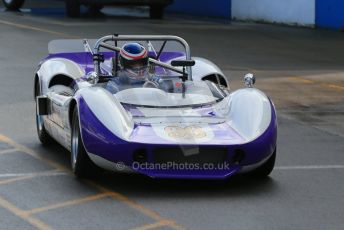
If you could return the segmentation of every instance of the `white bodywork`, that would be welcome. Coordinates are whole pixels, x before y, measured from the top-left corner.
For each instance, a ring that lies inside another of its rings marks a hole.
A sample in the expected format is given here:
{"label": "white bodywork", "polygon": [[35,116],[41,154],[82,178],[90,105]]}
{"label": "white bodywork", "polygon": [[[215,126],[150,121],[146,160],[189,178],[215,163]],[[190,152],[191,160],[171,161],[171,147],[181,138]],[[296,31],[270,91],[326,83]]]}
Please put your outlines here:
{"label": "white bodywork", "polygon": [[[163,139],[174,142],[177,144],[199,144],[208,143],[214,136],[213,131],[209,128],[211,124],[218,124],[225,123],[239,133],[242,138],[236,144],[242,144],[250,142],[259,137],[268,127],[271,121],[271,107],[269,99],[259,90],[251,88],[243,89],[234,92],[221,101],[213,106],[216,117],[203,117],[190,108],[177,108],[171,109],[161,108],[138,108],[144,117],[133,118],[130,113],[123,109],[120,103],[122,97],[113,96],[108,92],[101,88],[94,87],[81,90],[80,94],[84,99],[97,118],[111,131],[117,136],[126,141],[130,141],[130,136],[134,127],[134,123],[149,124],[154,128],[156,135]],[[196,125],[206,134],[203,138],[196,138],[187,140],[179,139],[171,139],[163,129],[171,125],[173,125],[181,128]],[[156,89],[142,89],[145,91],[149,91],[153,97],[160,90],[162,94],[166,94],[162,90]],[[140,95],[141,88],[128,90],[133,95]],[[216,139],[212,143],[217,144]]]}
{"label": "white bodywork", "polygon": [[[144,101],[158,105],[176,105],[178,101],[175,95],[167,93],[158,89],[133,89],[120,92],[115,97],[103,88],[95,87],[88,87],[92,85],[84,82],[81,90],[78,92],[85,100],[99,120],[111,131],[123,140],[128,140],[134,126],[134,122],[130,114],[121,107],[120,102],[137,102],[135,104],[140,104]],[[269,124],[271,119],[271,108],[269,100],[261,91],[251,88],[246,88],[231,93],[229,96],[214,106],[214,110],[221,119],[220,120],[226,122],[242,136],[246,142],[252,141],[265,131]],[[59,58],[55,58],[47,61],[43,63],[37,73],[40,80],[41,88],[43,95],[47,95],[54,103],[52,105],[54,113],[49,116],[54,122],[48,122],[47,129],[59,142],[65,146],[69,147],[70,130],[70,126],[68,118],[69,107],[69,103],[72,97],[58,94],[52,88],[48,88],[49,83],[52,78],[57,75],[64,75],[72,78],[77,79],[85,75],[84,70],[70,60]],[[149,122],[159,122],[170,123],[169,119],[175,123],[180,122],[195,123],[190,120],[198,122],[209,123],[220,122],[217,117],[213,119],[205,118],[197,119],[192,109],[188,110],[182,109],[173,111],[179,115],[162,118],[165,110],[154,109],[154,111],[146,109],[145,113],[149,113]],[[194,69],[194,81],[198,81],[209,74],[223,74],[217,66],[205,59],[201,58],[195,58],[197,63]],[[190,94],[184,102],[191,103],[195,101],[202,103],[206,103],[214,99],[207,96],[194,95]],[[58,132],[54,131],[56,125],[60,126]],[[160,115],[160,118],[154,118],[154,114]]]}
{"label": "white bodywork", "polygon": [[59,75],[63,75],[69,77],[73,79],[77,79],[82,77],[86,74],[84,70],[77,64],[70,60],[63,58],[53,58],[43,62],[41,66],[37,72],[38,77],[39,76],[41,83],[41,91],[44,95],[45,94],[49,92],[48,87],[51,79],[55,76]]}
{"label": "white bodywork", "polygon": [[[177,144],[193,144],[200,145],[211,142],[215,145],[224,143],[216,141],[211,125],[224,124],[239,134],[241,138],[233,138],[233,144],[242,144],[250,142],[259,137],[268,127],[271,121],[272,108],[268,97],[262,92],[253,88],[244,88],[231,93],[221,101],[212,105],[212,109],[215,113],[213,117],[204,117],[197,113],[191,108],[175,108],[171,109],[161,108],[138,108],[143,117],[135,117],[122,107],[121,102],[132,104],[145,104],[157,106],[171,106],[187,104],[206,103],[214,101],[214,97],[205,94],[189,93],[182,99],[177,95],[157,89],[140,88],[125,90],[113,95],[102,87],[98,87],[84,81],[76,81],[78,90],[74,93],[73,89],[67,89],[72,95],[61,94],[61,90],[69,87],[57,85],[49,87],[51,80],[55,77],[61,75],[77,80],[88,74],[77,64],[67,59],[61,58],[52,58],[42,63],[37,73],[37,80],[40,85],[41,95],[46,96],[50,99],[50,114],[44,118],[44,125],[49,134],[70,151],[71,130],[70,123],[70,103],[77,97],[82,97],[93,113],[104,126],[115,135],[121,139],[130,142],[136,124],[147,124],[151,125],[156,136],[163,140]],[[200,82],[206,77],[223,78],[229,88],[228,80],[220,69],[212,62],[204,58],[194,57],[196,64],[192,69],[194,83]],[[167,126],[179,127],[182,131],[189,127],[197,126],[198,130],[205,133],[198,138],[184,138],[178,139],[172,138],[166,132]],[[113,168],[106,160],[89,153],[92,160],[97,164],[109,168]],[[214,79],[215,83],[219,79]]]}
{"label": "white bodywork", "polygon": [[[194,67],[192,69],[193,76],[193,80],[197,81],[201,81],[204,78],[211,75],[217,75],[223,79],[226,83],[226,85],[229,89],[229,80],[220,69],[219,67],[212,62],[207,59],[206,59],[199,57],[193,57],[196,63]],[[218,79],[213,79],[216,80]]]}

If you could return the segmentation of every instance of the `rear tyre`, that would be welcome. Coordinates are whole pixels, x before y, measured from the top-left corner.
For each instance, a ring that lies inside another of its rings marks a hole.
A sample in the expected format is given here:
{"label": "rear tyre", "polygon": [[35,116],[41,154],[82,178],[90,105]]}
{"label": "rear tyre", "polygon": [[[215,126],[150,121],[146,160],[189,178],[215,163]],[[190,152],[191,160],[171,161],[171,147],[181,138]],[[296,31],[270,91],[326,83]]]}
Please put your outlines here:
{"label": "rear tyre", "polygon": [[71,141],[71,165],[73,173],[79,178],[85,178],[93,176],[99,172],[100,170],[91,160],[88,155],[86,151],[81,137],[79,121],[79,117],[77,108],[76,106],[73,112],[72,128]]}
{"label": "rear tyre", "polygon": [[[37,100],[36,102],[36,125],[38,137],[40,141],[43,145],[49,145],[53,143],[54,143],[54,141],[53,139],[47,131],[45,127],[44,121],[44,117],[42,115],[38,115],[37,106]],[[35,86],[36,97],[41,95],[40,84],[37,82]]]}
{"label": "rear tyre", "polygon": [[150,18],[153,19],[163,19],[164,13],[164,5],[151,5],[150,8]]}
{"label": "rear tyre", "polygon": [[80,15],[80,9],[81,5],[79,1],[80,0],[65,0],[66,9],[66,13],[68,17],[79,17]]}
{"label": "rear tyre", "polygon": [[265,163],[256,169],[251,172],[250,173],[251,176],[258,178],[264,178],[268,176],[273,170],[275,165],[276,155],[276,148],[275,151],[273,153]]}
{"label": "rear tyre", "polygon": [[21,8],[25,0],[2,0],[4,5],[7,8],[5,9],[12,10],[19,10],[19,8]]}

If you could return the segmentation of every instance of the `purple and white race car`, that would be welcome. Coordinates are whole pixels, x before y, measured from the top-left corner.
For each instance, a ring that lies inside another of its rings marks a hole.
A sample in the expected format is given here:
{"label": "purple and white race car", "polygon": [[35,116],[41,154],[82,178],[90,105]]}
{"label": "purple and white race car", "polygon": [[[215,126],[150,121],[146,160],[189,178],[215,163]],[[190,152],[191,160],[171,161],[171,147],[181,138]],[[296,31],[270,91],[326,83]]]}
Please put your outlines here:
{"label": "purple and white race car", "polygon": [[[71,165],[74,173],[80,177],[89,176],[100,168],[110,170],[126,169],[156,178],[224,179],[238,173],[247,173],[262,177],[269,175],[274,167],[276,155],[277,123],[276,113],[273,103],[264,93],[252,87],[256,80],[252,74],[247,74],[244,79],[244,88],[235,91],[231,91],[226,77],[220,69],[212,62],[203,58],[191,57],[190,47],[184,39],[174,36],[163,36],[109,35],[96,40],[55,40],[49,43],[49,55],[39,64],[34,81],[34,93],[36,100],[36,114],[38,137],[43,144],[48,144],[55,140],[71,152]],[[149,78],[143,86],[128,88],[112,94],[107,88],[107,84],[115,78],[118,67],[118,53],[124,43],[137,41],[148,49],[150,58]]]}

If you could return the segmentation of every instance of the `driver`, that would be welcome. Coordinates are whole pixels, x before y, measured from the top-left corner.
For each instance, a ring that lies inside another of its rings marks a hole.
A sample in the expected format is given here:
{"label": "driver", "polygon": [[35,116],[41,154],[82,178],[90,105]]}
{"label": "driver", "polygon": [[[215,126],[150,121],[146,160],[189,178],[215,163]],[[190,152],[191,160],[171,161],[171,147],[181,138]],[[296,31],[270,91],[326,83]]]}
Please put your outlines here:
{"label": "driver", "polygon": [[138,43],[126,43],[121,49],[119,54],[120,70],[116,73],[114,78],[108,82],[106,88],[113,94],[125,89],[137,87],[154,87],[158,88],[158,83],[151,81],[151,77],[149,74],[149,61],[148,52],[145,47]]}

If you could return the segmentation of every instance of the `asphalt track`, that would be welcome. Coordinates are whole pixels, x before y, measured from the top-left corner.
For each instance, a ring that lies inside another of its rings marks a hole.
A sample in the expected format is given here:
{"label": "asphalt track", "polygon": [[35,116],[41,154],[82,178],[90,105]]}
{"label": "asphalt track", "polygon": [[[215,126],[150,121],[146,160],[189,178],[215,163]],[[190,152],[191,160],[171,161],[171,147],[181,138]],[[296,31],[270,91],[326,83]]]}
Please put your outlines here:
{"label": "asphalt track", "polygon": [[[236,23],[230,24],[206,20],[198,20],[170,15],[163,21],[148,20],[146,11],[134,9],[104,9],[107,15],[95,18],[85,15],[80,19],[65,19],[60,3],[50,3],[50,9],[44,9],[44,0],[26,4],[24,12],[0,12],[0,229],[199,229],[344,229],[344,57],[344,34],[339,32],[254,24]],[[209,58],[219,65],[230,78],[232,91],[242,87],[243,73],[252,72],[258,77],[256,87],[265,91],[274,101],[278,110],[279,128],[277,165],[270,178],[260,181],[239,177],[224,181],[198,181],[156,180],[138,175],[119,173],[108,173],[99,178],[81,181],[74,178],[69,169],[69,155],[61,146],[42,147],[37,139],[34,120],[33,75],[38,62],[47,54],[47,45],[50,40],[61,38],[95,38],[112,33],[129,34],[172,34],[184,37],[191,44],[193,55]]]}

